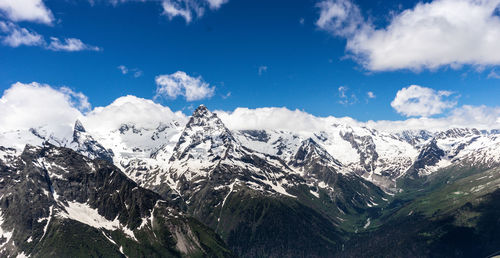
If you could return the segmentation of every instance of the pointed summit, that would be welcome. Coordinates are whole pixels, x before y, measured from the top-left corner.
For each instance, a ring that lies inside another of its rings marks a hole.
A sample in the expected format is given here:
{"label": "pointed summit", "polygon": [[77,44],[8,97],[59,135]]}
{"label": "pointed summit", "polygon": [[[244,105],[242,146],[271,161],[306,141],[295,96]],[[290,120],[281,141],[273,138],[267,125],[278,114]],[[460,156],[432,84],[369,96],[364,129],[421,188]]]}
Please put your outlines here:
{"label": "pointed summit", "polygon": [[112,151],[105,148],[90,135],[85,129],[81,121],[77,120],[75,122],[73,134],[73,139],[69,147],[83,155],[93,159],[99,158],[111,162],[113,161],[113,157],[114,155]]}
{"label": "pointed summit", "polygon": [[84,127],[80,120],[77,119],[75,122],[74,129],[75,132],[86,132],[85,128]]}
{"label": "pointed summit", "polygon": [[202,104],[198,106],[193,113],[193,116],[197,116],[205,114],[209,112],[210,112],[206,106]]}
{"label": "pointed summit", "polygon": [[311,138],[307,138],[309,139],[304,140],[299,148],[296,153],[290,164],[295,167],[305,167],[309,166],[316,165],[328,166],[332,168],[338,169],[343,165],[339,161],[334,158],[322,147]]}
{"label": "pointed summit", "polygon": [[193,113],[188,123],[187,122],[186,128],[195,127],[195,126],[210,127],[215,127],[224,128],[226,131],[225,126],[222,122],[217,116],[217,115],[208,110],[204,105],[200,105]]}
{"label": "pointed summit", "polygon": [[181,135],[170,161],[178,160],[193,159],[200,160],[200,163],[205,163],[206,161],[219,159],[223,158],[223,154],[231,145],[231,143],[235,141],[231,133],[217,116],[217,115],[208,110],[204,105],[200,105],[194,112]]}

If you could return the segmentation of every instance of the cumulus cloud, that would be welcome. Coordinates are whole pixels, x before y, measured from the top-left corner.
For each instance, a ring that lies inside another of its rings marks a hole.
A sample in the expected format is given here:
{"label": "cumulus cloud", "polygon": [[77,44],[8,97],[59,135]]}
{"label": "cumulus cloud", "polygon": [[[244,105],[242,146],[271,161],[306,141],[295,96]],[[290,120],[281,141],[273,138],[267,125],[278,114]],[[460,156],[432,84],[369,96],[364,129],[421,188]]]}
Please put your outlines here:
{"label": "cumulus cloud", "polygon": [[286,108],[278,108],[271,107],[267,108],[259,108],[255,109],[241,108],[236,108],[233,112],[221,111],[214,111],[227,127],[234,130],[270,129],[296,131],[317,131],[324,130],[329,124],[325,122],[325,118],[320,118],[299,110],[290,110]]}
{"label": "cumulus cloud", "polygon": [[38,46],[46,44],[42,36],[36,33],[25,28],[22,28],[15,24],[8,22],[4,22],[0,21],[0,32],[4,35],[0,35],[1,40],[3,44],[12,47],[18,47],[22,45],[31,46]]}
{"label": "cumulus cloud", "polygon": [[87,50],[92,51],[98,51],[102,50],[99,47],[93,46],[83,43],[80,39],[72,38],[67,38],[62,41],[58,38],[54,37],[51,37],[51,42],[48,44],[47,49],[55,51],[66,51],[68,52],[83,51]]}
{"label": "cumulus cloud", "polygon": [[49,133],[66,136],[71,134],[73,126],[77,118],[82,117],[79,107],[89,107],[87,99],[78,93],[73,92],[66,88],[58,89],[52,87],[46,84],[41,84],[35,82],[27,84],[17,82],[5,91],[0,99],[0,131],[26,130],[32,128],[37,128],[42,127]]}
{"label": "cumulus cloud", "polygon": [[85,123],[89,130],[98,132],[103,131],[115,130],[123,124],[134,124],[146,128],[155,128],[162,122],[167,123],[174,120],[180,123],[186,123],[186,116],[181,112],[174,112],[169,108],[156,103],[150,100],[128,95],[117,99],[109,105],[104,107],[96,107],[84,117]]}
{"label": "cumulus cloud", "polygon": [[195,18],[199,18],[203,16],[207,8],[214,10],[218,9],[224,4],[228,2],[228,0],[163,0],[162,3],[163,11],[163,15],[165,15],[171,20],[178,16],[184,18],[185,22],[189,23]]}
{"label": "cumulus cloud", "polygon": [[367,92],[367,97],[370,99],[375,99],[376,97],[376,96],[372,91],[368,91],[370,92]]}
{"label": "cumulus cloud", "polygon": [[211,87],[208,83],[204,82],[201,77],[192,77],[181,71],[178,71],[174,73],[169,75],[158,75],[155,79],[157,85],[156,94],[155,98],[164,97],[174,99],[180,96],[184,96],[187,101],[194,101],[212,97],[215,91],[215,87]]}
{"label": "cumulus cloud", "polygon": [[207,0],[208,3],[210,8],[212,9],[216,9],[220,8],[223,4],[227,3],[230,0]]}
{"label": "cumulus cloud", "polygon": [[463,65],[483,66],[500,64],[500,46],[496,43],[500,41],[500,18],[496,13],[500,4],[500,0],[436,0],[426,3],[420,2],[414,7],[393,15],[388,25],[381,28],[377,28],[362,16],[358,6],[350,0],[324,0],[316,4],[320,11],[319,17],[316,24],[320,28],[347,39],[346,50],[367,69],[375,71],[406,69],[416,70],[427,69],[435,69],[445,66],[457,68]]}
{"label": "cumulus cloud", "polygon": [[21,21],[26,21],[42,23],[47,24],[52,24],[54,18],[52,13],[45,5],[42,0],[2,0],[0,3],[0,13],[7,17],[9,19],[16,22]]}
{"label": "cumulus cloud", "polygon": [[367,127],[386,132],[397,132],[403,130],[424,130],[435,131],[444,130],[452,128],[474,128],[487,130],[500,128],[500,107],[474,106],[468,106],[466,105],[452,110],[447,116],[436,118],[422,117],[396,121],[386,120],[372,121],[362,122],[349,117],[338,118],[333,116],[323,117],[318,117],[303,111],[297,110],[290,110],[286,108],[259,108],[255,109],[241,108],[237,108],[233,111],[215,111],[227,127],[233,130],[259,130],[263,129],[276,130],[283,130],[297,132],[314,132],[327,131],[338,125],[345,125],[355,127]]}
{"label": "cumulus cloud", "polygon": [[[118,129],[123,124],[132,123],[144,128],[155,128],[161,123],[176,121],[181,124],[186,123],[187,117],[181,112],[173,112],[168,108],[149,100],[131,96],[127,96],[119,98],[109,105],[104,107],[97,107],[90,111],[91,107],[87,97],[83,93],[74,91],[67,87],[56,88],[49,85],[35,82],[26,84],[17,82],[4,92],[0,99],[0,146],[7,146],[22,149],[26,143],[39,144],[41,140],[27,132],[32,127],[45,136],[52,136],[58,141],[64,139],[71,139],[74,123],[78,119],[84,122],[86,129],[92,132],[107,132]],[[22,133],[24,138],[19,138],[18,133]]]}
{"label": "cumulus cloud", "polygon": [[62,87],[58,90],[65,95],[69,103],[74,107],[75,107],[82,112],[86,112],[91,110],[91,105],[89,101],[87,96],[80,92],[76,92],[71,89],[67,87]]}
{"label": "cumulus cloud", "polygon": [[447,116],[439,118],[428,118],[430,117],[413,118],[405,120],[397,121],[382,120],[378,121],[368,121],[366,125],[373,128],[384,131],[417,130],[425,129],[423,130],[435,131],[453,128],[463,128],[492,129],[500,129],[500,107],[475,106],[465,105],[451,110]]}
{"label": "cumulus cloud", "polygon": [[[161,123],[168,123],[174,121],[183,124],[187,122],[187,117],[180,111],[174,112],[169,108],[150,100],[131,96],[120,97],[109,105],[95,108],[89,112],[81,113],[91,108],[88,99],[83,93],[75,92],[66,87],[58,88],[34,82],[28,84],[16,83],[4,92],[0,99],[0,132],[10,132],[32,128],[42,128],[49,134],[61,137],[71,137],[74,123],[79,118],[90,132],[103,133],[118,129],[122,124],[134,124],[139,127],[146,128],[155,128]],[[343,125],[356,127],[365,126],[383,131],[396,131],[412,129],[424,129],[432,131],[461,127],[473,127],[479,129],[500,129],[500,107],[474,106],[465,105],[451,110],[446,116],[437,118],[422,117],[398,121],[374,121],[362,122],[348,117],[340,118],[331,116],[325,117],[317,117],[304,111],[273,107],[252,109],[244,108],[236,108],[233,112],[223,111],[215,111],[228,128],[235,130],[248,129],[264,129],[293,131],[297,133],[327,131],[336,126]],[[0,145],[6,145],[5,139],[0,133]]]}
{"label": "cumulus cloud", "polygon": [[406,116],[422,116],[426,117],[442,113],[447,109],[454,107],[458,103],[454,100],[450,100],[449,98],[453,93],[449,91],[437,91],[433,89],[419,86],[417,85],[412,85],[398,91],[395,98],[391,103],[391,105],[397,112]]}

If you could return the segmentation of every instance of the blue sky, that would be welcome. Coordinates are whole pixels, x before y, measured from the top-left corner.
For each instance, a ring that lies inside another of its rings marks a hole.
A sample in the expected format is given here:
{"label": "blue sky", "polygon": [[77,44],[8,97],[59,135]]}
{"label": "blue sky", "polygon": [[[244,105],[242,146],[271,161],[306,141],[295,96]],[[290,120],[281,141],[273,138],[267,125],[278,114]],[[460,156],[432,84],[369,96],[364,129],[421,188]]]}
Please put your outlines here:
{"label": "blue sky", "polygon": [[[377,30],[389,30],[388,26],[397,24],[395,17],[403,19],[402,12],[414,10],[418,1],[377,1],[251,0],[230,0],[213,9],[207,3],[198,3],[205,10],[201,17],[194,14],[189,23],[184,16],[167,16],[161,1],[127,1],[115,3],[100,1],[23,0],[26,4],[39,2],[53,15],[50,22],[39,19],[14,16],[13,9],[3,8],[0,0],[1,22],[17,29],[24,28],[43,37],[45,43],[13,46],[5,42],[10,33],[6,28],[0,36],[0,92],[17,82],[29,83],[34,82],[45,83],[57,88],[64,86],[86,95],[93,106],[106,106],[119,97],[131,94],[142,98],[153,99],[159,86],[155,78],[181,71],[205,85],[211,94],[189,101],[185,94],[155,97],[156,101],[173,109],[188,112],[203,102],[211,109],[232,110],[238,107],[284,107],[302,110],[317,116],[349,116],[362,121],[373,120],[399,120],[414,116],[445,116],[462,105],[497,107],[500,94],[500,81],[495,73],[500,60],[495,58],[496,53],[472,39],[457,37],[467,42],[445,56],[430,55],[423,60],[405,60],[403,65],[397,62],[381,65],[378,59],[365,55],[377,52],[370,48],[376,40],[360,41],[359,35],[368,35]],[[415,84],[433,90],[432,101],[443,102],[445,107],[433,106],[436,110],[423,113],[399,110],[391,105],[398,91]],[[347,8],[349,20],[337,15],[330,16],[327,23],[320,25],[321,11],[332,11],[332,8]],[[77,38],[84,45],[70,51],[64,45],[64,39]],[[463,46],[469,46],[472,53],[468,59],[462,60]],[[495,28],[495,13],[483,28]],[[445,0],[425,1],[432,8]],[[359,46],[348,49],[349,42],[358,42]],[[387,53],[402,53],[408,49],[397,49]],[[346,31],[353,23],[357,29]],[[126,67],[127,73],[123,73],[119,66]],[[415,12],[412,17],[426,15]],[[474,52],[475,47],[487,50]],[[329,8],[320,4],[330,2]],[[473,1],[459,0],[467,4]],[[456,43],[451,37],[449,44]],[[487,55],[490,50],[493,58]]]}

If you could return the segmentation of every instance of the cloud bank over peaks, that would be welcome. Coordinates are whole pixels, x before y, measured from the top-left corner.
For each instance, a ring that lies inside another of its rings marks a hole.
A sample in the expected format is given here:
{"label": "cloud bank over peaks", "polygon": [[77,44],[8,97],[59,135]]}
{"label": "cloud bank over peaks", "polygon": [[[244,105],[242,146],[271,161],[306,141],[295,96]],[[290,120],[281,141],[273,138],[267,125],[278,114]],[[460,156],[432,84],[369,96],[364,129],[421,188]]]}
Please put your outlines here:
{"label": "cloud bank over peaks", "polygon": [[379,28],[364,18],[358,6],[352,0],[322,0],[317,5],[319,12],[319,17],[316,23],[317,27],[347,40],[346,51],[367,69],[373,71],[387,71],[405,69],[418,71],[424,69],[435,69],[445,66],[456,68],[466,65],[471,65],[480,67],[500,65],[500,59],[500,30],[500,18],[496,12],[500,4],[500,0],[436,0],[428,2],[420,2],[411,9],[404,10],[392,16],[387,26]]}
{"label": "cloud bank over peaks", "polygon": [[106,132],[106,131],[118,129],[122,124],[133,124],[145,128],[155,128],[161,123],[168,123],[175,120],[181,124],[187,123],[187,117],[180,111],[174,112],[168,107],[156,103],[151,100],[136,97],[131,95],[128,95],[117,99],[108,106],[95,108],[84,117],[84,122],[90,131]]}
{"label": "cloud bank over peaks", "polygon": [[42,127],[50,133],[66,136],[71,134],[73,125],[77,119],[84,116],[78,108],[90,108],[90,105],[82,93],[76,93],[65,87],[57,89],[45,84],[34,82],[26,84],[17,82],[4,92],[0,100],[0,132],[6,132],[20,130],[25,130]]}
{"label": "cloud bank over peaks", "polygon": [[[181,126],[187,122],[188,116],[180,111],[174,112],[170,108],[157,103],[152,100],[129,96],[120,97],[107,106],[92,108],[88,99],[83,93],[74,91],[67,87],[56,88],[48,85],[35,82],[29,83],[18,83],[13,84],[4,92],[0,99],[0,145],[9,146],[5,134],[33,128],[43,128],[47,135],[53,135],[70,139],[75,121],[79,119],[90,133],[107,133],[118,129],[124,124],[131,124],[139,128],[155,129],[161,124],[168,124],[175,121]],[[252,109],[239,107],[232,111],[215,111],[228,128],[234,130],[249,129],[264,130],[284,130],[298,133],[328,131],[339,126],[366,127],[389,132],[414,129],[418,130],[423,129],[433,131],[459,127],[473,127],[479,129],[500,129],[500,107],[475,106],[466,105],[453,108],[444,116],[437,118],[423,117],[397,121],[390,121],[386,120],[362,122],[349,117],[338,118],[333,116],[319,117],[300,110],[291,110],[284,107],[272,107]],[[432,112],[437,108],[433,107],[426,112]],[[432,94],[443,95],[438,90]],[[404,90],[415,88],[411,86]]]}

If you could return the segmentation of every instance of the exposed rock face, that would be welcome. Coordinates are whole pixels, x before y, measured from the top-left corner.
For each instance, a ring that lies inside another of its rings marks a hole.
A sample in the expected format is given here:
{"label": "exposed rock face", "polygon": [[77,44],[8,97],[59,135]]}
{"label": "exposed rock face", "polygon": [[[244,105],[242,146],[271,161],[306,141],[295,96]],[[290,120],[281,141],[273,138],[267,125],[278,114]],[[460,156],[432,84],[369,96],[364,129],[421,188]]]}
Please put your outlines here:
{"label": "exposed rock face", "polygon": [[[1,230],[4,237],[0,249],[2,256],[14,256],[22,253],[26,255],[42,256],[50,254],[57,255],[75,255],[87,252],[103,256],[146,255],[150,253],[161,253],[174,256],[201,254],[214,254],[218,252],[221,256],[230,255],[224,248],[224,244],[209,230],[194,220],[182,214],[167,200],[161,198],[158,194],[140,187],[107,161],[99,159],[92,160],[69,149],[49,145],[43,147],[27,146],[21,155],[7,165],[0,163],[0,192]],[[78,242],[80,247],[87,245],[83,250],[71,245]],[[218,245],[207,247],[207,240]],[[199,238],[200,234],[204,234],[209,238],[205,239]],[[73,236],[74,231],[82,233]]]}
{"label": "exposed rock face", "polygon": [[433,166],[437,164],[445,155],[445,152],[437,146],[437,140],[433,140],[423,147],[419,155],[412,166],[406,174],[411,178],[415,178],[419,176],[426,167]]}
{"label": "exposed rock face", "polygon": [[376,162],[379,156],[376,151],[376,147],[371,136],[359,136],[355,135],[351,132],[347,132],[345,133],[341,133],[342,138],[350,143],[354,149],[356,149],[360,157],[360,163],[362,167],[363,167],[365,171],[374,171],[376,168]]}
{"label": "exposed rock face", "polygon": [[114,155],[112,149],[106,149],[99,143],[88,133],[86,131],[81,122],[77,120],[74,127],[73,139],[70,146],[76,151],[92,159],[96,158],[106,160],[112,163]]}

